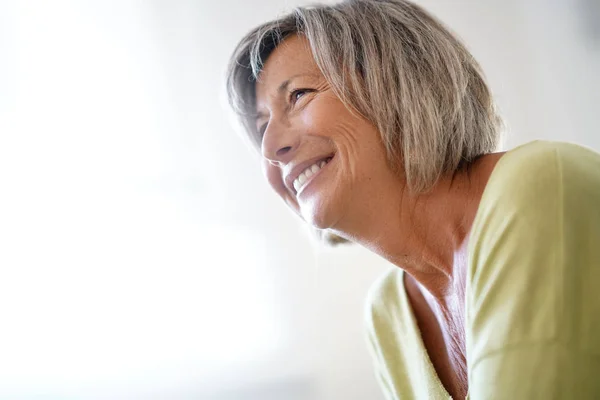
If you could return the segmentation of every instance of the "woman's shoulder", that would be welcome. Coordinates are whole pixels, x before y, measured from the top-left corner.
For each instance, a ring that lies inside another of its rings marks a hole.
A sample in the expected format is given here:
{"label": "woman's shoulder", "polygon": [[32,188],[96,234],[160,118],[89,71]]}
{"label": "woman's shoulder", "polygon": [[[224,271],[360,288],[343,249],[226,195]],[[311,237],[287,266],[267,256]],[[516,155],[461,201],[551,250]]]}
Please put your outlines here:
{"label": "woman's shoulder", "polygon": [[[592,149],[573,143],[537,140],[517,147],[505,153],[498,163],[490,178],[490,184],[516,184],[518,188],[525,189],[529,187],[533,189],[540,189],[539,182],[556,181],[563,178],[564,173],[580,173],[584,175],[600,176],[600,170],[593,167],[600,165],[600,154]],[[514,186],[504,186],[504,189],[509,189]],[[520,184],[526,186],[521,188]],[[528,186],[537,182],[532,186]]]}
{"label": "woman's shoulder", "polygon": [[470,244],[470,254],[486,243],[492,245],[501,239],[517,243],[521,241],[523,235],[535,233],[536,235],[558,233],[563,220],[571,220],[577,216],[598,217],[600,198],[600,154],[588,148],[573,143],[543,141],[536,141],[518,147],[505,153],[497,163],[484,190],[471,231],[473,239]]}
{"label": "woman's shoulder", "polygon": [[488,181],[481,200],[480,209],[480,214],[492,210],[500,216],[500,212],[509,213],[513,210],[539,212],[543,212],[543,205],[549,206],[557,203],[542,201],[549,197],[577,197],[579,189],[584,191],[584,187],[600,188],[600,154],[591,149],[573,143],[546,141],[539,141],[531,142],[520,146],[505,153],[497,163]]}
{"label": "woman's shoulder", "polygon": [[[552,356],[551,362],[558,360],[555,344],[570,349],[560,354],[600,356],[600,320],[596,311],[600,305],[596,294],[600,279],[600,206],[600,154],[579,145],[556,142],[534,142],[510,151],[499,161],[484,195],[471,231],[467,288],[467,344],[471,377],[476,381],[479,373],[486,370],[519,371],[529,360]],[[503,371],[503,377],[522,383],[526,389],[529,384],[516,375]],[[531,376],[538,371],[521,370]],[[483,385],[473,392],[482,394]]]}
{"label": "woman's shoulder", "polygon": [[[471,239],[469,243],[470,275],[469,280],[475,293],[478,286],[484,294],[488,278],[496,276],[502,265],[512,271],[518,264],[543,265],[538,259],[544,255],[564,248],[567,238],[565,231],[569,233],[569,242],[589,243],[592,233],[599,236],[600,213],[600,153],[575,144],[558,142],[536,141],[519,147],[508,152],[499,160],[489,180],[482,197],[471,230]],[[525,273],[532,270],[526,268],[519,270]]]}

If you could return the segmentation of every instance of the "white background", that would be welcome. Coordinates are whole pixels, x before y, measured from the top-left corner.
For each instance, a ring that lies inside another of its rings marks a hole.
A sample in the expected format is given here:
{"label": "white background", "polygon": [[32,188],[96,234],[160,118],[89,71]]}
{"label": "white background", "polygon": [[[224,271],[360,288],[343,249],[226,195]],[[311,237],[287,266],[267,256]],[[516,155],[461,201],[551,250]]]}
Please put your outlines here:
{"label": "white background", "polygon": [[[338,400],[381,399],[362,337],[363,301],[369,284],[390,265],[359,248],[323,249],[311,241],[307,231],[269,190],[261,175],[258,162],[235,134],[223,104],[224,67],[235,44],[250,28],[303,2],[271,0],[173,1],[0,1],[0,399],[151,399]],[[506,149],[537,138],[574,141],[600,150],[600,6],[596,0],[419,1],[460,35],[483,66],[510,129],[506,139]]]}

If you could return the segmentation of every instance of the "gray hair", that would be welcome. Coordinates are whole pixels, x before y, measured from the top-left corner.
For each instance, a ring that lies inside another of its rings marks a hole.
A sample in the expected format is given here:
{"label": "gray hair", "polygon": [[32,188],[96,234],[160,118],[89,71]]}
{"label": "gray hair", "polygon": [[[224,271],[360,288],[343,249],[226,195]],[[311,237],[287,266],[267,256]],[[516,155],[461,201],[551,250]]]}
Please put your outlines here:
{"label": "gray hair", "polygon": [[255,124],[255,85],[264,64],[271,53],[286,37],[296,34],[305,36],[318,66],[336,94],[349,109],[360,114],[376,126],[386,149],[390,165],[405,176],[408,188],[415,193],[427,191],[444,175],[453,173],[482,155],[495,151],[499,143],[502,123],[480,67],[469,51],[444,25],[422,8],[406,0],[348,0],[335,5],[319,5],[295,8],[290,14],[261,25],[247,34],[235,49],[228,68],[227,91],[229,102],[255,145],[261,148]]}

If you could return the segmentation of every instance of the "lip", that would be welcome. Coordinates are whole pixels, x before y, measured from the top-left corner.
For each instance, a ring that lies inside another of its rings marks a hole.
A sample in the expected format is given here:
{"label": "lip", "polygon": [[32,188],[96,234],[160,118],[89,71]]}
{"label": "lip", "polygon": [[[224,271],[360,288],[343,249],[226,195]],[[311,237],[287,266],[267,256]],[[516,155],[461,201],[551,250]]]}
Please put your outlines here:
{"label": "lip", "polygon": [[323,161],[329,158],[333,158],[336,153],[332,153],[327,155],[315,157],[295,165],[292,165],[290,169],[285,176],[284,181],[286,186],[291,193],[298,195],[293,185],[294,180],[307,168],[312,165],[318,162]]}

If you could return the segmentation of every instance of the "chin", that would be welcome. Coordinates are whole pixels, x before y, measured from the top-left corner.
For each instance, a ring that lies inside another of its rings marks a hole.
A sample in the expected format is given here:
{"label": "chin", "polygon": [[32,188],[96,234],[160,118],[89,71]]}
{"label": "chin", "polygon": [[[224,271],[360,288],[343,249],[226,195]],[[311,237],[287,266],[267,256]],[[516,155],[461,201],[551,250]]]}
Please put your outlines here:
{"label": "chin", "polygon": [[325,230],[330,228],[331,226],[325,219],[317,218],[308,218],[305,216],[303,216],[304,220],[311,226],[314,228],[321,230]]}

